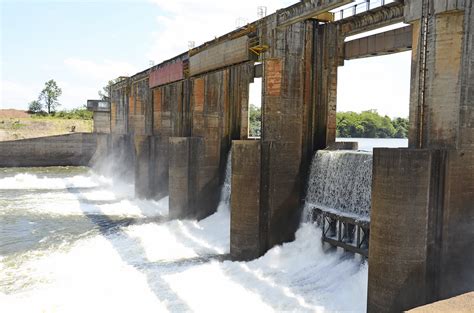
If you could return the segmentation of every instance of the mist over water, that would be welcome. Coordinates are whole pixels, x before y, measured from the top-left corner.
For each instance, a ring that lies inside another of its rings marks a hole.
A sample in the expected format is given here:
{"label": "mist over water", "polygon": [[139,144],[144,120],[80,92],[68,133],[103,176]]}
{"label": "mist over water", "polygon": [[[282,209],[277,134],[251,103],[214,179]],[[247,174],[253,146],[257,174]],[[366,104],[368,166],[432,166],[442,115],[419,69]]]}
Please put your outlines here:
{"label": "mist over water", "polygon": [[221,197],[221,204],[215,214],[201,221],[185,220],[168,220],[168,199],[149,201],[134,199],[133,185],[103,177],[85,168],[12,169],[0,170],[0,312],[282,312],[365,311],[367,282],[367,266],[358,259],[337,251],[324,251],[320,239],[320,229],[309,223],[303,223],[297,233],[295,241],[274,248],[261,258],[250,262],[232,262],[228,260],[230,224],[229,200],[230,196],[230,164]]}

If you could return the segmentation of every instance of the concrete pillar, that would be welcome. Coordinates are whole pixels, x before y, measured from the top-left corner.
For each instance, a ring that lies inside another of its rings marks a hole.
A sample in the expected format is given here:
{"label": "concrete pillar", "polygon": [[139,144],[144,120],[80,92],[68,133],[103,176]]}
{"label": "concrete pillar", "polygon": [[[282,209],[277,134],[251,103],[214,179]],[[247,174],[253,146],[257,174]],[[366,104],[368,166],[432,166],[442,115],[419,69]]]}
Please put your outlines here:
{"label": "concrete pillar", "polygon": [[316,21],[313,28],[313,36],[312,40],[313,44],[312,54],[308,54],[306,57],[311,60],[313,74],[312,81],[312,103],[313,103],[311,115],[313,128],[313,143],[312,152],[319,149],[324,149],[329,145],[335,142],[336,138],[337,87],[337,82],[338,66],[343,65],[344,60],[343,53],[344,40],[336,24],[327,24],[319,25]]}
{"label": "concrete pillar", "polygon": [[470,291],[474,290],[474,169],[474,150],[461,149],[459,150],[451,150],[447,152],[445,173],[442,216],[442,225],[440,225],[440,248],[439,273],[440,277],[436,300],[440,299],[444,299]]}
{"label": "concrete pillar", "polygon": [[152,164],[152,191],[153,197],[159,199],[168,195],[169,185],[169,162],[168,158],[169,146],[169,136],[152,136],[150,140],[151,140],[151,156],[150,156]]}
{"label": "concrete pillar", "polygon": [[423,1],[406,0],[405,5],[405,20],[413,25],[413,49],[411,87],[409,147],[422,149],[375,149],[372,194],[371,235],[370,234],[368,312],[396,312],[460,294],[472,290],[474,283],[474,163],[474,126],[473,122],[474,94],[474,66],[472,50],[474,43],[474,9],[470,1],[441,0],[427,1],[428,6],[422,8]]}
{"label": "concrete pillar", "polygon": [[232,185],[231,208],[231,217],[230,252],[233,260],[248,260],[257,258],[265,252],[264,236],[264,221],[260,204],[260,190],[261,150],[259,141],[243,140],[241,141],[233,141],[232,146]]}
{"label": "concrete pillar", "polygon": [[137,197],[142,198],[152,198],[154,193],[153,186],[153,169],[152,140],[152,136],[134,136],[135,144],[135,150],[136,154],[135,163],[135,193]]}
{"label": "concrete pillar", "polygon": [[201,138],[191,137],[169,137],[169,144],[169,215],[171,219],[196,218],[202,216],[202,212],[200,212],[202,201],[200,201],[200,189],[197,181],[199,169],[199,156],[202,155],[203,143]]}
{"label": "concrete pillar", "polygon": [[427,302],[429,293],[428,286],[428,270],[427,266],[428,252],[428,242],[434,238],[428,238],[430,212],[434,205],[430,200],[430,182],[440,179],[435,164],[439,162],[439,157],[427,150],[385,149],[374,149],[373,178],[369,254],[368,312],[398,312],[418,306]]}
{"label": "concrete pillar", "polygon": [[375,149],[374,154],[369,269],[368,312],[398,312],[463,293],[472,290],[474,283],[474,213],[474,150],[395,149]]}
{"label": "concrete pillar", "polygon": [[306,142],[307,130],[306,105],[311,105],[304,101],[304,60],[306,32],[306,24],[298,23],[276,31],[272,29],[274,20],[268,19],[269,25],[260,31],[269,31],[262,36],[261,42],[268,42],[271,48],[265,55],[263,82],[262,114],[261,165],[261,205],[266,226],[265,231],[261,233],[266,237],[266,249],[294,239],[294,234],[299,224],[300,214],[300,207],[304,186],[304,177],[306,170]]}
{"label": "concrete pillar", "polygon": [[[422,18],[422,1],[412,1],[405,1],[405,21],[412,24],[413,29],[411,90],[410,103],[410,119],[409,146],[415,148],[474,148],[474,125],[472,121],[474,114],[474,66],[472,50],[474,46],[474,22],[474,9],[470,1],[442,0],[429,1],[429,17],[426,23]],[[427,38],[421,35],[425,31]]]}

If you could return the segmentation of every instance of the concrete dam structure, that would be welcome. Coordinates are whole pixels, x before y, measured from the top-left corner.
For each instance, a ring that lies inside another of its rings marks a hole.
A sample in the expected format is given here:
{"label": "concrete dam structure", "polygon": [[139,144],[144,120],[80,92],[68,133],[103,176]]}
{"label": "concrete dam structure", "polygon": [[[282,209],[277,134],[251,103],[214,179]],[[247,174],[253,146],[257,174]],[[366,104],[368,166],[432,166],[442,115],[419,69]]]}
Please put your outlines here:
{"label": "concrete dam structure", "polygon": [[[179,219],[202,219],[215,212],[222,198],[231,203],[230,252],[232,260],[251,260],[259,257],[274,246],[293,240],[304,209],[322,224],[324,242],[368,257],[369,268],[367,312],[399,312],[466,293],[474,290],[474,55],[474,8],[471,0],[403,0],[356,3],[350,0],[304,0],[129,77],[122,77],[110,89],[110,102],[90,101],[87,106],[94,112],[94,129],[102,161],[133,172],[136,196],[159,199],[169,195],[169,217]],[[390,54],[412,50],[410,89],[409,149],[375,149],[373,154],[333,151],[354,148],[351,143],[336,143],[336,122],[338,69],[347,60]],[[249,138],[249,87],[256,77],[262,80],[262,117],[261,138]],[[346,38],[402,22],[408,24],[403,27],[356,39]],[[227,192],[221,195],[222,185]]]}
{"label": "concrete dam structure", "polygon": [[[226,167],[226,156],[232,148],[231,235],[231,255],[234,260],[246,260],[259,257],[273,246],[292,240],[299,222],[313,153],[335,144],[336,130],[337,69],[347,60],[412,50],[409,149],[376,149],[373,156],[373,175],[368,207],[363,198],[359,203],[366,212],[365,223],[357,218],[336,223],[337,214],[328,221],[332,231],[342,233],[357,231],[359,248],[365,245],[369,260],[368,312],[397,312],[474,290],[474,123],[474,57],[472,53],[474,33],[474,9],[471,1],[450,0],[420,1],[391,1],[374,8],[367,2],[353,7],[353,14],[334,13],[336,8],[353,2],[348,0],[302,1],[119,82],[111,87],[110,129],[112,149],[130,149],[133,153],[137,194],[144,197],[159,197],[170,194],[170,216],[177,218],[204,218],[216,209]],[[249,85],[257,77],[262,77],[262,137],[258,140],[248,138]],[[344,38],[400,22],[408,23],[405,27],[349,41]],[[368,240],[370,220],[370,245]]]}

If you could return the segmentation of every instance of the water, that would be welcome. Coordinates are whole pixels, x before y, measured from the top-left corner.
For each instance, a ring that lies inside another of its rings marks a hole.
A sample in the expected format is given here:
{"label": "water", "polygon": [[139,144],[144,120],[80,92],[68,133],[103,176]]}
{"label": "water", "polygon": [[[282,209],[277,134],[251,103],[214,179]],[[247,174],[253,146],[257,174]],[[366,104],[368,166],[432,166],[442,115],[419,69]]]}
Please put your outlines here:
{"label": "water", "polygon": [[220,199],[221,204],[224,204],[228,206],[230,205],[231,189],[231,180],[232,168],[231,170],[232,162],[232,157],[231,150],[228,154],[226,162],[225,176],[224,183],[222,187]]}
{"label": "water", "polygon": [[314,156],[312,161],[308,183],[307,195],[305,201],[306,206],[304,210],[309,211],[314,208],[318,208],[327,211],[347,216],[366,220],[370,219],[371,195],[372,165],[372,154],[367,152],[345,151],[318,151]]}
{"label": "water", "polygon": [[358,142],[359,146],[358,149],[361,150],[371,152],[373,151],[373,148],[379,148],[383,147],[392,148],[399,148],[408,147],[408,139],[388,138],[383,138],[385,139],[379,138],[337,138],[336,142],[337,141],[341,141]]}
{"label": "water", "polygon": [[0,312],[279,312],[366,311],[367,265],[341,252],[325,252],[320,241],[321,231],[309,223],[303,223],[297,233],[295,241],[272,249],[262,257],[250,262],[232,262],[228,260],[229,247],[230,217],[228,204],[230,185],[229,174],[222,195],[223,201],[215,214],[201,221],[167,220],[167,198],[157,201],[141,201],[133,198],[133,186],[101,176],[84,168],[50,168],[46,169],[1,169],[0,185]]}

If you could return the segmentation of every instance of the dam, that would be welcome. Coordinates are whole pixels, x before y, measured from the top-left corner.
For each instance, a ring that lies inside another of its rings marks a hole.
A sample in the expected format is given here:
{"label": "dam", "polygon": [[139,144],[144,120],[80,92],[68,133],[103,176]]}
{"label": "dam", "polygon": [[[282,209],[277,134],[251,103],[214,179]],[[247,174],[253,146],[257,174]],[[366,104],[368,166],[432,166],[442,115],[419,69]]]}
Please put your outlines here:
{"label": "dam", "polygon": [[[473,129],[474,85],[474,9],[471,1],[451,0],[400,0],[357,3],[349,0],[303,0],[129,77],[121,77],[110,88],[110,101],[88,101],[88,108],[94,112],[94,135],[43,139],[60,160],[66,155],[58,141],[73,142],[71,146],[85,147],[69,156],[70,164],[44,164],[93,166],[121,176],[126,194],[135,196],[149,212],[126,213],[127,219],[103,219],[108,204],[92,199],[75,181],[90,181],[113,194],[112,203],[130,201],[129,197],[120,200],[111,183],[88,172],[58,188],[86,215],[94,230],[110,240],[89,241],[61,258],[72,260],[83,248],[92,253],[112,247],[116,256],[111,262],[117,270],[135,268],[128,278],[150,288],[143,296],[144,303],[156,301],[148,292],[163,297],[157,306],[169,304],[170,311],[207,311],[217,307],[199,307],[206,293],[186,286],[191,280],[216,282],[210,291],[243,310],[250,309],[232,299],[236,294],[263,311],[352,310],[374,312],[400,312],[474,291],[474,133]],[[376,148],[372,153],[356,152],[355,144],[336,142],[336,125],[338,70],[348,60],[412,51],[408,148]],[[249,86],[257,77],[262,79],[262,117],[261,138],[249,138]],[[26,151],[7,147],[37,144],[33,141],[0,142],[0,166],[42,166],[22,157]],[[405,26],[356,39],[345,38],[403,22]],[[13,182],[44,179],[45,186],[51,177],[43,173],[44,177],[14,176]],[[91,200],[93,210],[102,212],[98,218],[89,213]],[[357,261],[343,252],[355,253]],[[252,290],[248,294],[241,285]]]}

